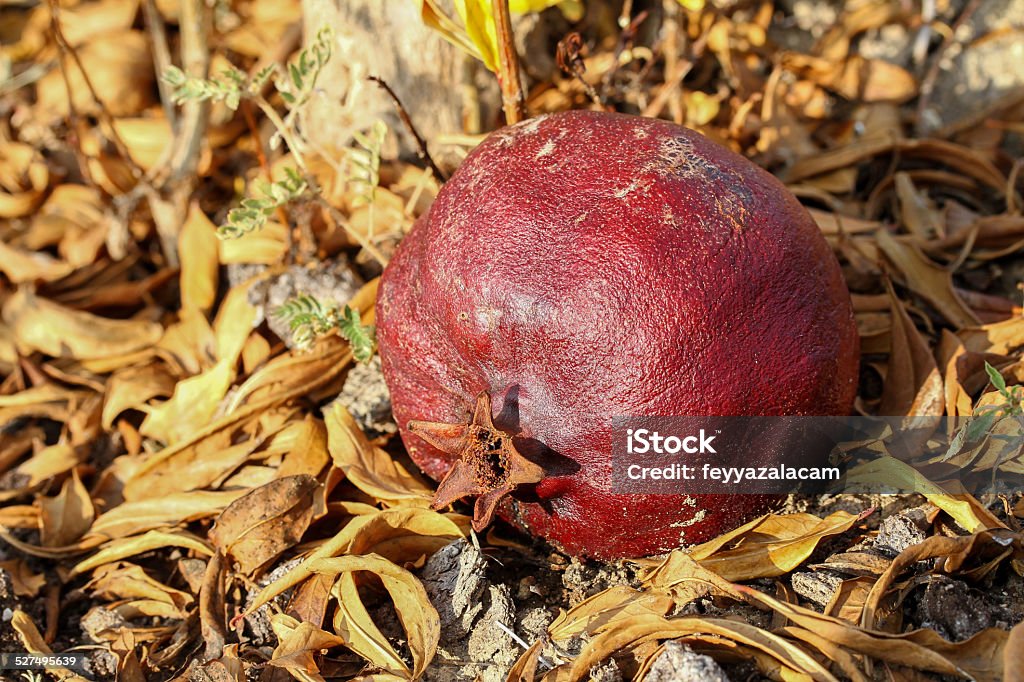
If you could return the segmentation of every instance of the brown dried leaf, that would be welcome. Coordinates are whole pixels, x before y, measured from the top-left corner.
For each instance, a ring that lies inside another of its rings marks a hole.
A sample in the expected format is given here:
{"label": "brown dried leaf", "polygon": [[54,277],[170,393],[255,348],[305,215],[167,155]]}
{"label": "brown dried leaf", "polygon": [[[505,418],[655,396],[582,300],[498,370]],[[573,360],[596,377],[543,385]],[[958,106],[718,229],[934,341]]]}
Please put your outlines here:
{"label": "brown dried leaf", "polygon": [[297,544],[317,513],[314,494],[320,484],[310,475],[296,475],[277,479],[248,493],[230,504],[218,517],[216,525],[209,533],[209,538],[220,551],[237,562],[239,571],[248,574]]}
{"label": "brown dried leaf", "polygon": [[41,590],[47,583],[46,575],[39,573],[34,573],[23,558],[0,561],[0,567],[10,579],[15,596],[34,598],[38,596]]}
{"label": "brown dried leaf", "polygon": [[[381,556],[370,554],[318,559],[310,567],[315,572],[331,576],[339,576],[332,591],[339,603],[339,609],[335,616],[334,629],[345,640],[346,646],[365,658],[373,665],[393,674],[417,678],[424,672],[436,653],[440,635],[440,620],[421,583],[414,575]],[[390,595],[406,636],[406,641],[413,657],[413,665],[411,671],[380,632],[365,609],[356,587],[354,572],[369,571],[379,578]]]}
{"label": "brown dried leaf", "polygon": [[143,320],[114,320],[70,309],[39,297],[25,289],[20,289],[3,305],[3,319],[10,325],[19,344],[29,351],[36,350],[54,357],[69,357],[77,359],[96,359],[109,358],[152,347],[161,337],[163,330],[159,324]]}
{"label": "brown dried leaf", "polygon": [[972,310],[963,302],[954,289],[951,273],[928,260],[916,247],[898,240],[885,230],[880,230],[876,235],[878,246],[900,274],[909,288],[930,303],[956,328],[969,327],[979,324],[979,320]]}
{"label": "brown dried leaf", "polygon": [[271,616],[270,622],[278,641],[269,664],[287,670],[301,680],[319,681],[324,679],[318,674],[319,670],[314,659],[321,651],[345,645],[344,639],[321,629],[312,623],[299,621],[286,614],[281,613]]}
{"label": "brown dried leaf", "polygon": [[72,469],[72,475],[65,480],[60,492],[55,497],[39,497],[41,542],[43,546],[50,547],[62,546],[71,544],[83,536],[93,523],[94,515],[94,507],[88,492],[82,483],[76,471]]}
{"label": "brown dried leaf", "polygon": [[891,348],[882,399],[878,412],[885,416],[942,416],[944,408],[944,395],[941,376],[938,370],[934,357],[890,285],[888,289],[891,303]]}

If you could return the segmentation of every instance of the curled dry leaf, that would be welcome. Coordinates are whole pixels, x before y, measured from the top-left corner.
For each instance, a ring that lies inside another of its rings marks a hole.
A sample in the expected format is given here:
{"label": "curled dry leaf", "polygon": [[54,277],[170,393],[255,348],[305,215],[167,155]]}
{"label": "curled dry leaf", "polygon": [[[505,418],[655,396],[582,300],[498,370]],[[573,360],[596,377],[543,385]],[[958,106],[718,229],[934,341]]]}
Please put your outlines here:
{"label": "curled dry leaf", "polygon": [[[20,640],[25,651],[32,654],[45,655],[52,654],[53,652],[31,618],[22,609],[15,609],[12,614],[10,621],[10,625]],[[48,669],[48,673],[52,675],[61,682],[88,682],[90,681],[66,668],[55,667]]]}
{"label": "curled dry leaf", "polygon": [[[436,653],[440,635],[440,619],[429,599],[422,584],[415,576],[385,558],[374,554],[317,559],[309,568],[317,573],[338,577],[332,591],[340,606],[333,623],[336,633],[344,640],[346,646],[365,658],[373,665],[393,674],[416,679],[424,672]],[[371,572],[379,578],[390,595],[406,636],[406,641],[413,657],[413,667],[409,668],[372,621],[358,593],[354,572]]]}
{"label": "curled dry leaf", "polygon": [[894,634],[861,628],[803,607],[779,601],[754,589],[737,585],[737,589],[751,602],[765,606],[784,616],[797,625],[818,634],[843,647],[885,662],[922,671],[962,677],[969,676],[981,680],[999,680],[1002,672],[1002,651],[1008,635],[1005,631],[992,628],[980,632],[969,639],[955,643],[948,642],[932,630],[917,630],[903,634]]}
{"label": "curled dry leaf", "polygon": [[215,528],[209,532],[210,539],[223,554],[237,562],[239,572],[249,574],[298,543],[313,519],[323,514],[324,509],[317,509],[316,500],[322,499],[314,494],[320,485],[315,478],[307,474],[281,478],[253,490],[231,503],[219,516]]}
{"label": "curled dry leaf", "polygon": [[465,537],[469,527],[469,518],[460,515],[439,513],[428,509],[412,508],[396,508],[357,516],[347,523],[343,529],[313,550],[303,562],[266,587],[256,596],[244,615],[250,614],[285,591],[309,578],[314,572],[311,568],[316,560],[347,554],[378,554],[397,562],[413,564],[419,562],[454,540]]}
{"label": "curled dry leaf", "polygon": [[235,377],[234,364],[222,360],[213,367],[197,375],[178,382],[170,399],[156,406],[139,406],[148,414],[140,429],[140,433],[167,444],[172,444],[185,440],[210,422],[228,391]]}
{"label": "curled dry leaf", "polygon": [[46,575],[39,573],[34,573],[24,559],[12,559],[0,562],[0,567],[10,579],[14,594],[20,597],[36,598],[41,590],[47,583]]}
{"label": "curled dry leaf", "polygon": [[0,241],[0,271],[14,284],[28,283],[40,281],[49,282],[58,280],[73,272],[73,267],[69,263],[56,259],[44,252],[34,252],[10,247]]}
{"label": "curled dry leaf", "polygon": [[944,406],[944,394],[941,376],[934,357],[890,285],[888,289],[891,305],[891,347],[887,373],[879,413],[884,416],[941,417]]}
{"label": "curled dry leaf", "polygon": [[186,608],[193,604],[194,598],[191,594],[171,587],[151,577],[140,565],[124,562],[119,562],[98,568],[87,585],[99,598],[108,600],[129,599],[139,599],[165,603],[177,610],[179,618],[184,617]]}
{"label": "curled dry leaf", "polygon": [[968,327],[980,324],[977,316],[962,300],[954,289],[950,272],[941,268],[930,261],[914,246],[900,241],[883,229],[876,234],[878,246],[901,275],[910,289],[930,303],[956,328]]}
{"label": "curled dry leaf", "polygon": [[[597,635],[587,643],[575,660],[552,670],[543,677],[544,682],[574,682],[587,678],[591,668],[618,652],[631,650],[647,643],[672,639],[701,638],[710,635],[763,654],[772,661],[773,666],[763,673],[774,671],[785,679],[808,679],[820,682],[838,682],[834,676],[818,661],[793,642],[744,622],[717,618],[693,617],[670,619],[652,615],[644,615],[613,621],[601,629]],[[764,666],[765,658],[757,657],[756,661]]]}
{"label": "curled dry leaf", "polygon": [[110,358],[152,347],[164,333],[160,324],[143,320],[115,320],[69,309],[38,296],[23,288],[8,299],[3,307],[3,319],[11,328],[18,343],[29,352],[36,350],[53,357],[70,357],[76,359],[97,359]]}
{"label": "curled dry leaf", "polygon": [[822,540],[849,530],[874,510],[870,509],[857,516],[843,511],[836,512],[823,519],[813,515],[800,513],[780,515],[772,514],[761,517],[715,539],[687,550],[676,550],[646,577],[652,585],[667,587],[689,576],[690,570],[689,562],[677,563],[684,556],[727,581],[750,580],[758,578],[779,576],[793,570],[807,559]]}
{"label": "curled dry leaf", "polygon": [[157,397],[170,397],[175,391],[175,381],[162,364],[152,363],[135,367],[127,367],[112,374],[107,383],[102,414],[102,424],[105,429],[110,429],[117,417],[123,412],[129,409],[143,410],[150,399]]}

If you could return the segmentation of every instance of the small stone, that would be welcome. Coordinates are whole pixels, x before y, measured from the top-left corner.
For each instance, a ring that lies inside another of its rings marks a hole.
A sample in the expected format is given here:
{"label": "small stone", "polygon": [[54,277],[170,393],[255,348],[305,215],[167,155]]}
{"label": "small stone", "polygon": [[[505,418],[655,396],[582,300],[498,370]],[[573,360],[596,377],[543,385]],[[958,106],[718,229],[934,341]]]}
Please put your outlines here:
{"label": "small stone", "polygon": [[929,524],[925,507],[915,507],[884,518],[880,525],[878,533],[874,541],[874,548],[892,556],[896,556],[907,548],[925,541]]}
{"label": "small stone", "polygon": [[792,574],[791,583],[793,588],[799,595],[823,608],[829,603],[839,588],[844,578],[829,570],[818,570],[811,572],[800,572]]}
{"label": "small stone", "polygon": [[350,371],[341,392],[335,400],[346,408],[369,438],[396,433],[398,429],[392,414],[390,395],[382,373],[380,357],[375,355],[368,364],[357,363]]}
{"label": "small stone", "polygon": [[650,668],[644,682],[730,682],[729,678],[715,660],[709,656],[696,653],[687,646],[675,641],[669,641],[664,644],[664,649]]}

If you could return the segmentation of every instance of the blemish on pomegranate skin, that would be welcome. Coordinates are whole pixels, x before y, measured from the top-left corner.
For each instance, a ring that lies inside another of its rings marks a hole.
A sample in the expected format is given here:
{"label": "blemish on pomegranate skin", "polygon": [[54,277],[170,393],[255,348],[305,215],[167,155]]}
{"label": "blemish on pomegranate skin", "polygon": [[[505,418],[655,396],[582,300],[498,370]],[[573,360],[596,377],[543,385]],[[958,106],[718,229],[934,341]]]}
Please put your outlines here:
{"label": "blemish on pomegranate skin", "polygon": [[540,159],[553,153],[556,147],[556,143],[552,140],[548,140],[535,156],[535,159]]}

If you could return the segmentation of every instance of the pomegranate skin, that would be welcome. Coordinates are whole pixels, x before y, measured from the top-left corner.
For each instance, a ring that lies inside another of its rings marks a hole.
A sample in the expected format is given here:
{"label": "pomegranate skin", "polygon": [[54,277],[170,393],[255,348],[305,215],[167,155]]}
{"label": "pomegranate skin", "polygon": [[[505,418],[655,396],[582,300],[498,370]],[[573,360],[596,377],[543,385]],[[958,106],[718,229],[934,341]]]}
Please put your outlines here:
{"label": "pomegranate skin", "polygon": [[481,391],[491,394],[495,425],[513,435],[521,453],[544,468],[547,476],[535,485],[521,486],[498,507],[500,516],[572,554],[608,559],[651,555],[713,538],[771,508],[773,496],[616,494],[611,491],[611,418],[621,415],[848,415],[856,392],[859,343],[849,296],[836,259],[808,213],[774,176],[695,132],[662,120],[590,111],[573,111],[540,117],[494,132],[469,155],[397,250],[381,280],[377,305],[378,342],[395,415],[411,457],[430,476],[440,481],[456,459],[409,432],[409,420],[464,423]]}

